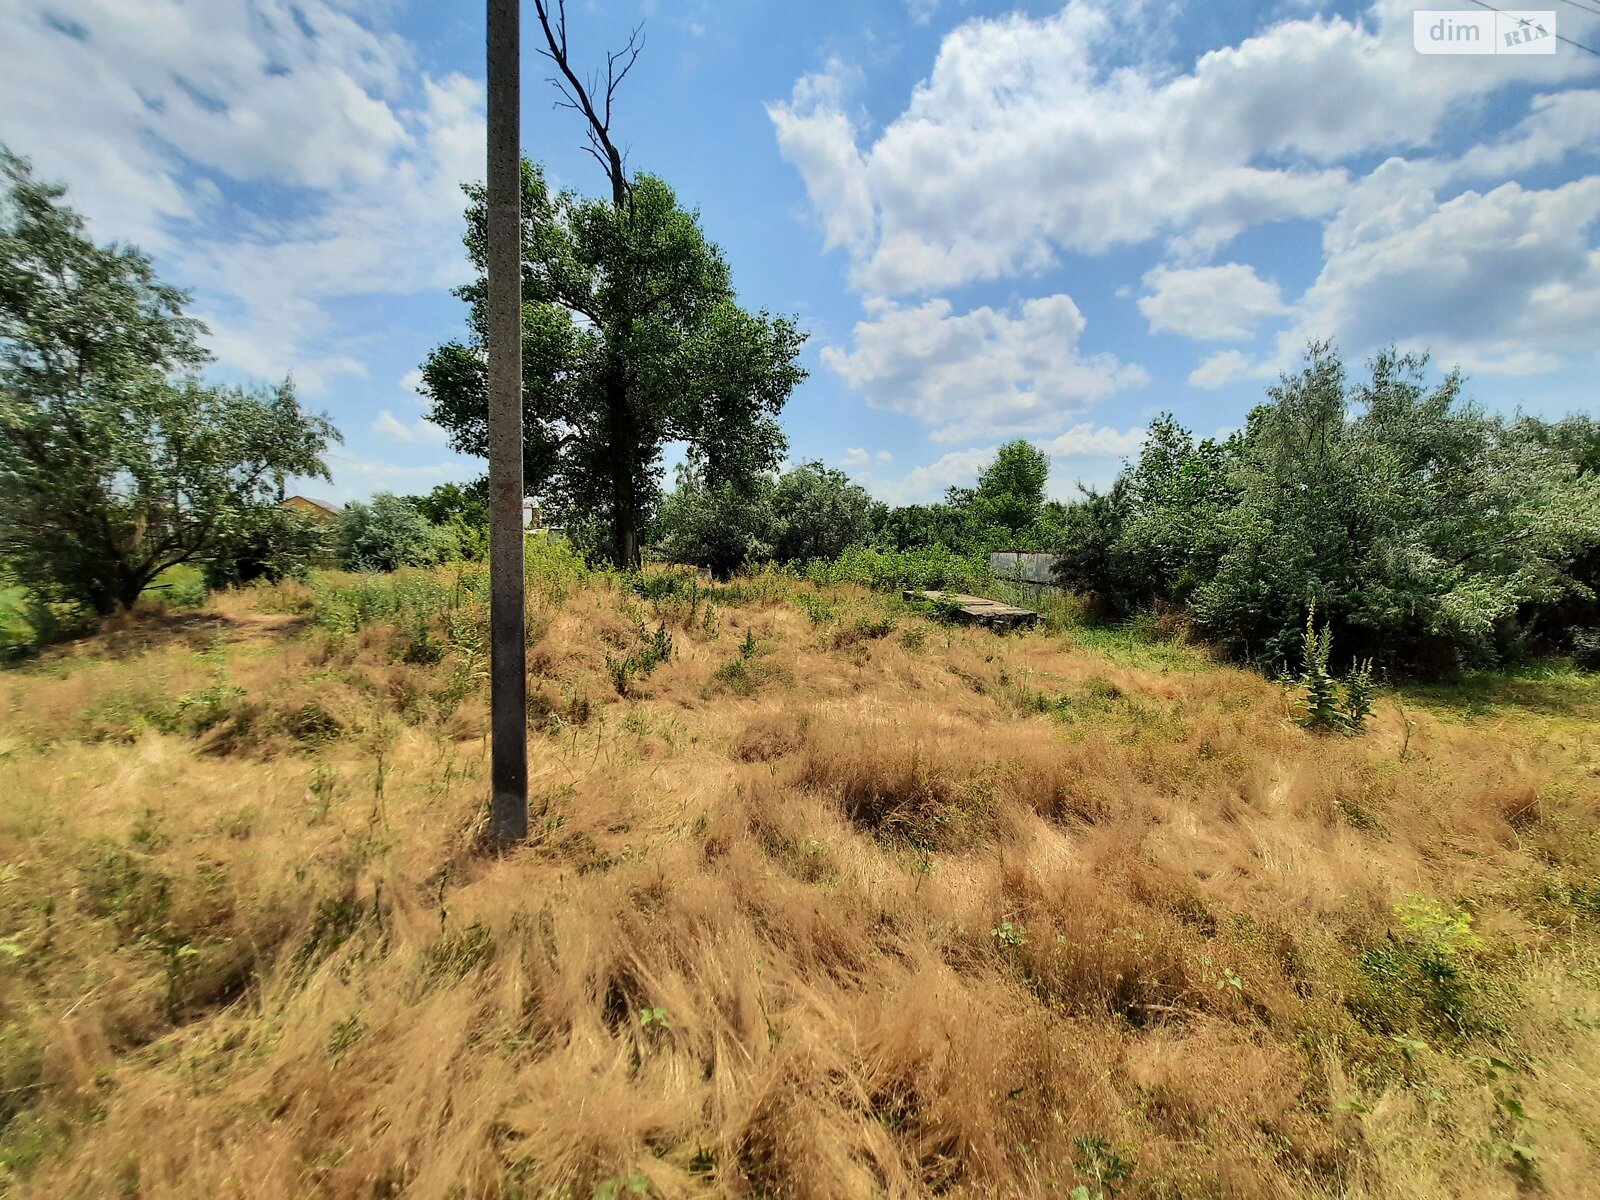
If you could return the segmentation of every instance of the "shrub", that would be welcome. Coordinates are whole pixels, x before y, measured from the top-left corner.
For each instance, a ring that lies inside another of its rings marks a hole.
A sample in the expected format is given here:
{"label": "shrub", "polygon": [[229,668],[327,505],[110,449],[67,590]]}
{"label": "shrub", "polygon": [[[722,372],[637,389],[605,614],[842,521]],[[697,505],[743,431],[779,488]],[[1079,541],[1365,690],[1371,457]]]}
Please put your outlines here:
{"label": "shrub", "polygon": [[1331,632],[1326,626],[1319,632],[1315,624],[1315,605],[1308,613],[1302,641],[1302,670],[1299,680],[1301,689],[1299,722],[1306,728],[1316,731],[1360,732],[1372,710],[1372,668],[1370,660],[1357,664],[1346,678],[1342,689],[1328,667],[1333,642]]}
{"label": "shrub", "polygon": [[1600,670],[1600,628],[1579,628],[1572,631],[1571,636],[1573,658],[1578,665],[1588,670]]}
{"label": "shrub", "polygon": [[660,554],[669,561],[708,567],[717,579],[726,580],[741,566],[771,560],[776,532],[772,479],[765,477],[709,485],[700,471],[687,465],[679,467],[675,489],[664,497],[653,526],[653,540]]}
{"label": "shrub", "polygon": [[774,554],[779,562],[806,562],[819,559],[833,559],[852,546],[866,544],[871,534],[874,503],[868,493],[842,472],[825,467],[821,462],[808,462],[779,477],[772,496],[775,518]]}
{"label": "shrub", "polygon": [[805,573],[813,581],[820,584],[854,583],[882,590],[935,590],[975,591],[993,584],[986,554],[961,555],[939,546],[903,551],[863,547],[851,548],[834,561],[809,563]]}
{"label": "shrub", "polygon": [[305,579],[312,567],[331,550],[329,531],[326,526],[304,514],[279,504],[260,511],[205,564],[205,582],[210,588],[233,587],[261,580],[275,583],[287,578]]}
{"label": "shrub", "polygon": [[1455,371],[1429,387],[1425,357],[1384,352],[1371,361],[1369,381],[1349,383],[1341,357],[1327,344],[1312,344],[1303,370],[1282,380],[1228,442],[1195,441],[1168,417],[1153,423],[1141,455],[1108,494],[1089,497],[1065,518],[1060,581],[1089,593],[1113,616],[1156,603],[1188,605],[1201,630],[1252,662],[1280,665],[1297,657],[1299,614],[1312,602],[1351,656],[1425,672],[1495,661],[1522,641],[1508,632],[1587,584],[1575,574],[1600,542],[1600,475],[1580,463],[1581,430],[1491,417],[1461,399],[1462,377]]}
{"label": "shrub", "polygon": [[393,571],[403,566],[434,564],[456,556],[460,553],[448,534],[428,522],[409,500],[387,492],[378,492],[370,503],[354,502],[346,506],[339,520],[338,537],[342,562],[348,569],[360,571]]}

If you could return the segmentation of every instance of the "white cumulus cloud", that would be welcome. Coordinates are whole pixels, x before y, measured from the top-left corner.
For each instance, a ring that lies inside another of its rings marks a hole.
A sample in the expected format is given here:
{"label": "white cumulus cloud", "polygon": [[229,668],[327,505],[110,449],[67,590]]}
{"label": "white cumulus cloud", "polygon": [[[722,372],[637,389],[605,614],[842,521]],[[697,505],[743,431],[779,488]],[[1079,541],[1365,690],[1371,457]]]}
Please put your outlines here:
{"label": "white cumulus cloud", "polygon": [[1137,303],[1152,332],[1172,332],[1197,340],[1235,340],[1249,337],[1262,321],[1285,312],[1280,289],[1274,281],[1263,279],[1248,265],[1233,263],[1217,266],[1185,268],[1156,267],[1142,278],[1147,292]]}
{"label": "white cumulus cloud", "polygon": [[1077,348],[1086,322],[1070,296],[1055,295],[1027,300],[1009,311],[983,306],[958,314],[945,298],[908,306],[878,301],[854,328],[854,348],[825,347],[822,360],[877,408],[904,413],[933,426],[932,440],[948,442],[1020,434],[1052,434],[1095,402],[1117,391],[1146,384],[1149,375],[1139,365],[1122,363],[1113,354],[1084,354]]}
{"label": "white cumulus cloud", "polygon": [[864,448],[853,447],[847,449],[839,459],[840,465],[847,468],[859,468],[868,467],[874,464],[887,464],[893,461],[893,455],[888,449],[871,452]]}
{"label": "white cumulus cloud", "polygon": [[[1160,238],[1180,257],[1204,258],[1247,228],[1283,218],[1323,218],[1340,207],[1355,163],[1370,154],[1427,148],[1451,116],[1472,111],[1489,94],[1518,81],[1558,82],[1594,70],[1584,56],[1497,56],[1471,62],[1415,55],[1411,42],[1411,7],[1384,0],[1358,18],[1311,16],[1278,21],[1236,45],[1205,53],[1187,71],[1128,56],[1140,8],[1073,0],[1053,15],[973,18],[946,34],[928,76],[914,88],[903,110],[871,137],[849,108],[849,75],[838,63],[799,82],[789,100],[770,107],[780,150],[800,171],[829,244],[849,250],[854,283],[865,292],[896,295],[1033,272],[1055,264],[1062,251],[1091,254]],[[1578,115],[1565,106],[1546,122],[1556,126]]]}
{"label": "white cumulus cloud", "polygon": [[1112,427],[1096,427],[1089,423],[1081,423],[1044,443],[1042,447],[1052,458],[1124,456],[1137,452],[1146,439],[1146,430],[1138,427],[1120,431]]}
{"label": "white cumulus cloud", "polygon": [[459,241],[460,181],[481,176],[482,100],[481,86],[461,75],[433,77],[418,70],[410,44],[384,27],[393,10],[384,0],[16,0],[0,6],[0,45],[6,48],[0,95],[10,148],[34,161],[39,174],[69,183],[69,200],[88,216],[96,236],[135,241],[159,256],[164,273],[197,290],[194,311],[212,326],[211,347],[224,364],[261,376],[293,374],[311,392],[335,374],[364,374],[359,347],[348,342],[334,312],[340,300],[449,286],[466,273]]}
{"label": "white cumulus cloud", "polygon": [[424,419],[418,419],[413,422],[406,422],[398,418],[388,409],[383,409],[371,425],[372,432],[402,442],[433,442],[442,444],[448,441],[448,434],[444,429]]}

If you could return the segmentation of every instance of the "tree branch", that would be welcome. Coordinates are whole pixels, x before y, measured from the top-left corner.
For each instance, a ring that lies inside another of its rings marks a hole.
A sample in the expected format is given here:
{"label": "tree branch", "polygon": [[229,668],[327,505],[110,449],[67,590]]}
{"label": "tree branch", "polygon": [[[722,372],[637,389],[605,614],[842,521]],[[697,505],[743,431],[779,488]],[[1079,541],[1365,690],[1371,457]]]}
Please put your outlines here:
{"label": "tree branch", "polygon": [[561,97],[557,105],[579,112],[587,123],[587,151],[600,163],[611,184],[614,204],[619,210],[631,205],[631,188],[625,172],[625,156],[612,139],[610,129],[614,100],[618,89],[636,62],[643,48],[642,26],[636,26],[622,50],[607,53],[604,90],[597,72],[587,86],[571,66],[564,0],[556,0],[553,15],[550,0],[535,0],[535,10],[545,37],[546,48],[539,51],[556,65],[561,77],[550,79]]}

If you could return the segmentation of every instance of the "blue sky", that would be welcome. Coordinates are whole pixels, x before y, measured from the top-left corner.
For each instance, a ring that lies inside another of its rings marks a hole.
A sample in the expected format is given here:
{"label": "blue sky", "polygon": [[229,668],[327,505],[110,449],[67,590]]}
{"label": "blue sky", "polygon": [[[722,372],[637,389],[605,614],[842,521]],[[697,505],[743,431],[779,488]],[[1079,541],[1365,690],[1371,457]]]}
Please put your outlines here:
{"label": "blue sky", "polygon": [[[1027,435],[1053,455],[1052,491],[1109,481],[1153,414],[1166,409],[1203,434],[1235,426],[1309,337],[1331,337],[1358,358],[1391,340],[1468,369],[1471,396],[1492,407],[1553,414],[1600,408],[1600,57],[1566,43],[1549,55],[1421,56],[1412,47],[1413,4],[988,3],[984,0],[571,0],[574,52],[592,64],[643,21],[647,47],[621,98],[615,126],[634,166],[666,177],[728,255],[744,303],[796,315],[811,335],[803,357],[811,373],[784,413],[793,461],[821,457],[893,501],[929,500],[970,479],[1000,440]],[[10,0],[0,7],[0,139],[68,187],[98,236],[142,244],[169,279],[193,291],[223,380],[295,377],[308,404],[327,409],[347,437],[315,492],[342,499],[472,477],[482,465],[451,453],[412,387],[429,348],[461,331],[460,181],[483,175],[482,5],[378,0]],[[523,147],[562,183],[598,195],[604,185],[573,114],[553,109],[528,3]],[[1561,35],[1600,50],[1600,0],[1551,0]]]}

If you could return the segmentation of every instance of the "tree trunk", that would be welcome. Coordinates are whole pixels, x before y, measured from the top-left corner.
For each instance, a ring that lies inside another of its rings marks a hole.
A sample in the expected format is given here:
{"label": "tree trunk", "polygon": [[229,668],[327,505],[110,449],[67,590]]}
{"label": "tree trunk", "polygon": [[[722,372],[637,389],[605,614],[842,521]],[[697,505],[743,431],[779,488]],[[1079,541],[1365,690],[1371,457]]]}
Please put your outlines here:
{"label": "tree trunk", "polygon": [[633,487],[632,454],[635,443],[625,381],[618,373],[608,384],[608,421],[610,438],[613,528],[612,563],[618,570],[637,570],[641,565],[637,505]]}
{"label": "tree trunk", "polygon": [[114,581],[104,594],[103,608],[100,603],[96,603],[97,615],[108,616],[118,612],[131,611],[153,577],[148,575],[137,575],[120,566],[116,569]]}

